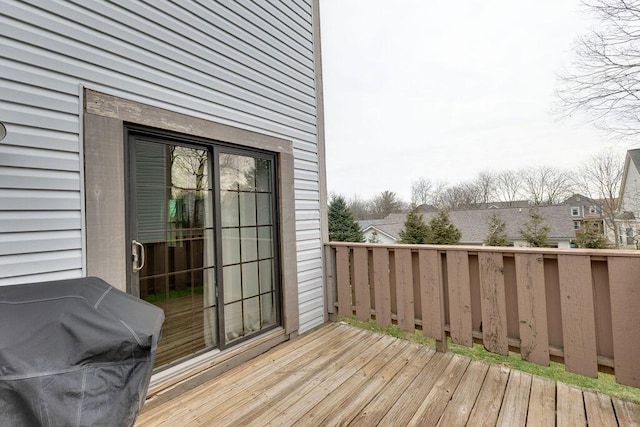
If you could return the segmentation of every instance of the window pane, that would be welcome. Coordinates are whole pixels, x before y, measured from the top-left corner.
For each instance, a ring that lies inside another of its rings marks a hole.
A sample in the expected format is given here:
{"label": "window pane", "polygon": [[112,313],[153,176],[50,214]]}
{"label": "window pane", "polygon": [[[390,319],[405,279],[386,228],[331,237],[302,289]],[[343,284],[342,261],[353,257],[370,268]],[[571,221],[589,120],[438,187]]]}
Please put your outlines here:
{"label": "window pane", "polygon": [[255,196],[257,196],[257,225],[272,225],[271,218],[272,207],[271,202],[271,194],[259,193]]}
{"label": "window pane", "polygon": [[137,206],[136,219],[139,236],[140,242],[145,243],[151,241],[159,241],[165,239],[165,230],[167,223],[166,188],[141,187],[137,189]]}
{"label": "window pane", "polygon": [[200,190],[209,188],[208,171],[208,151],[205,150],[179,146],[169,146],[170,153],[171,175],[171,185],[177,187],[184,189]]}
{"label": "window pane", "polygon": [[240,238],[238,229],[222,229],[222,253],[223,265],[234,264],[240,262]]}
{"label": "window pane", "polygon": [[260,298],[256,297],[243,301],[244,309],[244,329],[245,335],[256,331],[261,328],[260,315],[260,308],[259,299]]}
{"label": "window pane", "polygon": [[255,193],[251,193],[241,192],[240,195],[240,226],[252,226],[256,225],[256,204]]}
{"label": "window pane", "polygon": [[272,227],[258,227],[258,250],[260,259],[268,258],[272,257]]}
{"label": "window pane", "polygon": [[242,306],[242,302],[237,302],[229,305],[225,305],[225,334],[227,341],[231,341],[240,337],[243,336],[243,325]]}
{"label": "window pane", "polygon": [[202,271],[203,291],[204,295],[203,300],[203,307],[216,307],[216,283],[215,268],[209,268]]}
{"label": "window pane", "polygon": [[214,247],[215,243],[213,230],[205,230],[205,238],[202,251],[203,267],[211,267],[215,266],[215,252]]}
{"label": "window pane", "polygon": [[261,306],[262,326],[263,328],[272,325],[276,323],[276,316],[274,300],[274,293],[268,293],[260,297]]}
{"label": "window pane", "polygon": [[242,264],[242,278],[243,298],[247,298],[252,297],[258,295],[259,291],[258,278],[258,262],[251,262],[253,263]]}
{"label": "window pane", "polygon": [[138,186],[155,186],[166,187],[165,179],[167,175],[166,171],[168,146],[160,143],[143,141],[136,141],[135,145],[136,167],[136,182]]}
{"label": "window pane", "polygon": [[159,276],[161,277],[149,278],[143,278],[139,280],[140,298],[146,301],[162,307],[162,304],[166,302],[167,291],[166,280],[166,276]]}
{"label": "window pane", "polygon": [[241,276],[241,269],[239,265],[223,267],[224,293],[224,300],[225,304],[230,302],[235,301],[242,299]]}
{"label": "window pane", "polygon": [[[166,273],[168,272],[166,267],[167,245],[165,241],[160,241],[160,242],[144,243],[145,255],[145,263],[143,268],[140,273],[140,277],[152,276]],[[146,238],[146,242],[150,242],[150,240]]]}
{"label": "window pane", "polygon": [[221,191],[221,208],[222,227],[236,227],[240,225],[239,220],[239,206],[238,193],[230,191]]}
{"label": "window pane", "polygon": [[206,308],[203,313],[204,321],[203,332],[204,330],[204,341],[206,347],[213,347],[217,346],[217,338],[216,334],[217,328],[217,312],[214,306],[213,308]]}
{"label": "window pane", "polygon": [[250,157],[227,154],[220,154],[220,162],[219,166],[220,174],[220,188],[223,190],[233,190],[254,191],[255,187],[255,170],[254,159]]}
{"label": "window pane", "polygon": [[273,260],[271,259],[259,261],[260,292],[262,293],[269,292],[274,290],[273,283],[272,270],[272,266]]}
{"label": "window pane", "polygon": [[256,228],[252,227],[249,228],[242,228],[240,231],[241,235],[242,253],[242,262],[253,261],[258,258],[257,243]]}
{"label": "window pane", "polygon": [[266,192],[271,191],[271,186],[270,167],[271,161],[266,159],[255,159],[256,175],[256,187],[257,191],[264,191]]}

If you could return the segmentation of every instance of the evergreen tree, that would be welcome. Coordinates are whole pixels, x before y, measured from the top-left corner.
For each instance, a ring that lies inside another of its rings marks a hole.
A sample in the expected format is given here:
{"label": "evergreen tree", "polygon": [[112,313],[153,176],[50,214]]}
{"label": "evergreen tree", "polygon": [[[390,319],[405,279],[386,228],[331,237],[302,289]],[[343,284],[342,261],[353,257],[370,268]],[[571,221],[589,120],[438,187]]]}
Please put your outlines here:
{"label": "evergreen tree", "polygon": [[524,228],[520,230],[520,234],[530,247],[548,247],[548,233],[552,230],[549,226],[544,224],[544,217],[536,208],[529,210],[529,220],[524,224]]}
{"label": "evergreen tree", "polygon": [[574,241],[579,248],[602,249],[606,248],[610,245],[607,239],[598,229],[597,224],[588,223],[584,223],[581,229],[576,232],[576,237],[575,241]]}
{"label": "evergreen tree", "polygon": [[329,237],[330,241],[364,242],[364,236],[352,213],[347,207],[345,199],[341,196],[333,196],[329,205],[328,219],[329,231]]}
{"label": "evergreen tree", "polygon": [[380,243],[379,236],[377,230],[374,229],[372,232],[371,236],[368,240],[369,243]]}
{"label": "evergreen tree", "polygon": [[413,206],[407,214],[407,218],[404,225],[404,229],[399,233],[400,239],[400,243],[413,244],[422,244],[426,243],[429,234],[429,230],[426,224],[424,223],[422,214],[418,213],[417,206]]}
{"label": "evergreen tree", "polygon": [[506,229],[506,224],[498,213],[494,212],[489,218],[487,222],[488,228],[488,233],[486,238],[484,242],[486,246],[508,246],[508,241],[507,236],[505,231]]}
{"label": "evergreen tree", "polygon": [[432,217],[428,224],[429,234],[427,241],[427,243],[433,244],[450,245],[459,244],[461,237],[461,231],[451,223],[448,212],[445,210],[440,210],[436,215]]}

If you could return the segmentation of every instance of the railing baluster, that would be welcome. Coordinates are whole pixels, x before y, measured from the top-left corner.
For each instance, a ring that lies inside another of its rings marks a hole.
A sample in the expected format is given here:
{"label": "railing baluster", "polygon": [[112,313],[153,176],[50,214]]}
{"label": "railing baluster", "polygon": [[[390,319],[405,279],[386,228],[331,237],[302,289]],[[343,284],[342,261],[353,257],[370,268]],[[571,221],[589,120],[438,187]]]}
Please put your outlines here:
{"label": "railing baluster", "polygon": [[487,350],[498,354],[507,355],[508,351],[507,330],[507,318],[505,294],[504,267],[502,253],[488,252],[482,252],[478,254],[479,259],[481,304],[483,332],[483,343]]}
{"label": "railing baluster", "polygon": [[515,257],[519,321],[519,327],[521,343],[520,351],[523,359],[541,365],[548,366],[550,361],[547,322],[547,315],[544,270],[544,260],[542,254],[536,254],[516,253]]}
{"label": "railing baluster", "polygon": [[412,332],[415,330],[415,315],[414,306],[411,249],[395,249],[396,294],[397,298],[398,326],[401,330]]}
{"label": "railing baluster", "polygon": [[444,318],[443,283],[440,259],[440,256],[437,250],[419,250],[418,254],[420,277],[419,275],[422,316],[422,329],[424,335],[436,339],[437,345],[439,351],[446,351],[446,337],[444,329]]}
{"label": "railing baluster", "polygon": [[446,251],[447,261],[447,278],[449,302],[449,310],[450,332],[453,343],[469,346],[473,346],[471,305],[470,282],[468,252],[457,250]]}
{"label": "railing baluster", "polygon": [[376,323],[381,326],[385,327],[390,326],[392,322],[391,313],[391,295],[389,275],[389,248],[373,247],[373,282],[375,298],[375,307]]}
{"label": "railing baluster", "polygon": [[585,255],[560,255],[558,257],[560,288],[564,351],[564,362],[568,371],[596,378],[598,373],[593,293],[590,257]]}
{"label": "railing baluster", "polygon": [[609,257],[609,279],[612,313],[612,321],[615,373],[617,382],[636,387],[640,387],[640,371],[639,367],[640,355],[640,304],[640,259],[627,257]]}
{"label": "railing baluster", "polygon": [[354,266],[353,270],[354,274],[353,280],[356,311],[356,318],[360,321],[369,321],[371,317],[371,309],[368,272],[368,257],[367,248],[359,247],[355,247],[353,250],[353,262]]}

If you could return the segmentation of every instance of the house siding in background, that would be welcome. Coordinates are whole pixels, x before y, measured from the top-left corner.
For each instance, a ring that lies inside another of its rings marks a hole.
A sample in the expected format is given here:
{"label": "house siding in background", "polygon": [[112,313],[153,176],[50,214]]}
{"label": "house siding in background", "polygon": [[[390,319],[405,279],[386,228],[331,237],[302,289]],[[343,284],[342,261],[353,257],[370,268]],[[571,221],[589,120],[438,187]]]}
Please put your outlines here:
{"label": "house siding in background", "polygon": [[83,184],[82,121],[82,92],[86,88],[171,111],[293,141],[294,158],[297,261],[299,291],[300,333],[324,322],[322,255],[322,149],[319,138],[314,41],[314,7],[311,0],[254,2],[240,0],[167,2],[163,1],[80,2],[3,1],[0,13],[0,120],[7,126],[7,136],[0,144],[0,285],[80,277],[86,272],[86,252],[84,246],[84,190]]}

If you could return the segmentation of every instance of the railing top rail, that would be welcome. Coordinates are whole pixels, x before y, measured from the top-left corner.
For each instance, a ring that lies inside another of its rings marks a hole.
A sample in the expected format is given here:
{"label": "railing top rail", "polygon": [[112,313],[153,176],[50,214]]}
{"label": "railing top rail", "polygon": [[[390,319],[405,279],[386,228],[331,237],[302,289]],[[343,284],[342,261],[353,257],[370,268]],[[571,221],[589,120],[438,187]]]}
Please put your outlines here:
{"label": "railing top rail", "polygon": [[333,247],[359,247],[374,248],[407,249],[415,250],[424,249],[433,249],[441,251],[492,252],[517,253],[539,253],[545,255],[553,255],[564,254],[583,255],[601,257],[633,257],[640,258],[640,250],[610,249],[588,249],[566,248],[546,248],[512,247],[482,246],[464,245],[437,245],[415,244],[391,244],[369,243],[339,242],[332,241],[324,244]]}

